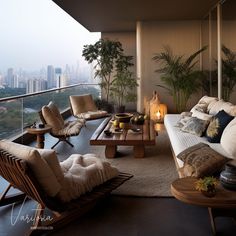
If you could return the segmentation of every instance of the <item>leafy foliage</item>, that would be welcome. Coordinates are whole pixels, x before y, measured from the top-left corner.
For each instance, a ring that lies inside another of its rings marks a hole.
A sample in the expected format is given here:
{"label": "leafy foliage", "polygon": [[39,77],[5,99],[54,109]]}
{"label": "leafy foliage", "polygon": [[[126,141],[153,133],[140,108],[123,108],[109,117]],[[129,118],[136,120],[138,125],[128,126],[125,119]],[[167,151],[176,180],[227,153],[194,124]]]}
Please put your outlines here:
{"label": "leafy foliage", "polygon": [[196,190],[201,191],[208,191],[209,186],[211,186],[215,187],[218,183],[217,179],[211,176],[207,176],[209,177],[200,178],[200,179],[196,181],[196,185],[195,186]]}
{"label": "leafy foliage", "polygon": [[115,78],[113,81],[111,89],[111,95],[115,100],[116,103],[119,107],[124,105],[124,102],[130,102],[135,101],[136,97],[136,94],[134,90],[138,85],[135,78],[133,77],[133,73],[128,69],[134,64],[132,63],[133,57],[131,56],[127,56],[123,55],[119,57],[119,58],[116,62],[116,73]]}
{"label": "leafy foliage", "polygon": [[95,70],[96,70],[95,74],[95,78],[100,76],[101,80],[100,86],[105,90],[106,94],[106,99],[108,103],[109,99],[109,98],[111,86],[113,81],[112,79],[112,75],[114,72],[117,59],[123,54],[123,50],[122,45],[121,43],[117,41],[113,41],[105,39],[101,39],[98,41],[93,45],[85,45],[83,51],[82,55],[88,63],[90,63],[97,62],[94,66]]}
{"label": "leafy foliage", "polygon": [[182,56],[174,56],[170,48],[166,46],[164,48],[165,52],[157,53],[152,59],[163,66],[155,72],[162,73],[161,79],[166,86],[158,85],[157,86],[167,89],[173,98],[174,102],[177,112],[180,112],[185,110],[188,101],[193,93],[197,92],[197,91],[200,86],[200,79],[202,76],[202,72],[194,69],[195,66],[199,61],[194,59],[203,51],[207,48],[206,46],[202,48],[196,52],[191,55],[186,59]]}

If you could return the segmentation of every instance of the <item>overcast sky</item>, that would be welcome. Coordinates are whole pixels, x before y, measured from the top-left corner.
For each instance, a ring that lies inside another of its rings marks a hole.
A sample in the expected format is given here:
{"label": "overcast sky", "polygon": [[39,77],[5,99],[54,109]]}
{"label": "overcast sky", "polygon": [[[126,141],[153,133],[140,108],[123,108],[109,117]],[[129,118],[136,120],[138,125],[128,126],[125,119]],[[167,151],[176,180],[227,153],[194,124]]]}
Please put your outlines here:
{"label": "overcast sky", "polygon": [[50,64],[51,65],[63,67],[67,64],[76,64],[77,60],[81,60],[81,56],[83,45],[96,42],[100,37],[100,33],[90,33],[82,26],[52,1],[50,0],[0,0],[0,72],[5,72],[10,67],[17,69],[21,68],[27,70],[37,70]]}

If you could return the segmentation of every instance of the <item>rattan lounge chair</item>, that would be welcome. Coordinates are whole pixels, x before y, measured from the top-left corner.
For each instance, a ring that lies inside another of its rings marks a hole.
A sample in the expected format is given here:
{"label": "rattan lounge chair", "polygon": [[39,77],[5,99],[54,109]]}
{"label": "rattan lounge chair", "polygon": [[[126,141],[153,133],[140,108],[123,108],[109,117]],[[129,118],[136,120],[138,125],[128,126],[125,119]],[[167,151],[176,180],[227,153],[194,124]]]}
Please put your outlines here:
{"label": "rattan lounge chair", "polygon": [[71,109],[73,116],[87,120],[90,120],[97,119],[109,116],[110,115],[106,112],[108,111],[100,110],[98,109],[93,99],[91,94],[86,94],[82,95],[72,95],[69,97]]}
{"label": "rattan lounge chair", "polygon": [[[51,211],[53,219],[52,221],[45,221],[36,220],[29,231],[29,235],[33,234],[42,233],[43,230],[48,227],[53,227],[53,231],[70,222],[81,215],[94,206],[101,199],[108,195],[113,190],[133,176],[128,174],[120,173],[119,175],[96,187],[90,192],[82,195],[76,199],[66,203],[62,202],[56,197],[49,197],[38,181],[28,161],[16,157],[0,147],[0,175],[10,183],[9,186],[2,195],[0,199],[0,206],[6,205],[16,201],[22,200],[25,196],[36,201],[37,203],[37,207],[35,219],[40,219],[43,215],[46,209]],[[12,197],[7,197],[7,193],[11,187],[21,190],[23,194]]]}
{"label": "rattan lounge chair", "polygon": [[52,127],[52,129],[50,133],[53,137],[59,138],[58,142],[51,147],[53,149],[59,142],[63,141],[67,143],[71,146],[73,147],[73,144],[68,141],[68,137],[73,136],[75,136],[79,134],[81,129],[85,124],[85,120],[83,119],[78,119],[74,121],[64,121],[64,120],[59,111],[56,105],[52,102],[51,101],[48,105],[41,107],[43,108],[39,111],[39,115],[42,122]]}

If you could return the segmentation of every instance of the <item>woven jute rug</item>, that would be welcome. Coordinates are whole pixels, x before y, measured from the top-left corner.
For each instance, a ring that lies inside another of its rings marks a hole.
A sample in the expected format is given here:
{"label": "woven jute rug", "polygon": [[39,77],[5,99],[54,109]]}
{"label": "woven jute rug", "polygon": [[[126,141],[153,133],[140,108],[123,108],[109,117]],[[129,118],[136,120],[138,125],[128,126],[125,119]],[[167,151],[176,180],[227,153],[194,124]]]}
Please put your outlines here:
{"label": "woven jute rug", "polygon": [[[145,158],[133,158],[133,152],[132,147],[118,147],[118,157],[111,159],[105,159],[108,161],[114,166],[118,168],[122,172],[130,173],[135,176],[123,184],[118,188],[112,192],[112,194],[119,195],[131,196],[148,197],[168,197],[172,196],[170,190],[170,186],[173,181],[178,178],[178,176],[173,158],[170,147],[170,143],[167,134],[165,130],[161,130],[156,138],[156,145],[152,146],[146,147],[145,154]],[[100,146],[92,146],[91,151],[97,154],[100,158],[104,158],[104,152],[105,148]]]}

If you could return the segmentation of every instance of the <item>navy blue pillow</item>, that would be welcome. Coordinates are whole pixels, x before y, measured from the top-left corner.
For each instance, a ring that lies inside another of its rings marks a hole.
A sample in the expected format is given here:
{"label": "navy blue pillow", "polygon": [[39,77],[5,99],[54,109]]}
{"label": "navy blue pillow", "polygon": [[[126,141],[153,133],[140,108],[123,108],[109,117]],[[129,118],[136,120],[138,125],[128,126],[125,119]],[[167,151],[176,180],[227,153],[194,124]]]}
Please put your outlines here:
{"label": "navy blue pillow", "polygon": [[209,142],[214,143],[219,143],[222,135],[223,131],[228,124],[228,123],[235,117],[230,115],[223,110],[221,110],[213,117],[206,131],[206,137]]}

